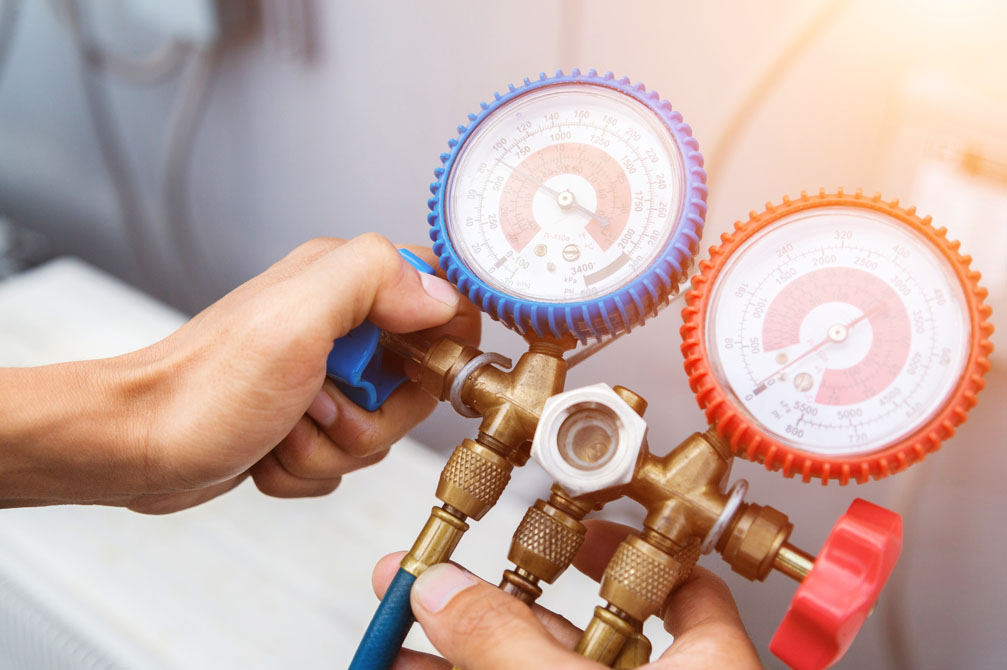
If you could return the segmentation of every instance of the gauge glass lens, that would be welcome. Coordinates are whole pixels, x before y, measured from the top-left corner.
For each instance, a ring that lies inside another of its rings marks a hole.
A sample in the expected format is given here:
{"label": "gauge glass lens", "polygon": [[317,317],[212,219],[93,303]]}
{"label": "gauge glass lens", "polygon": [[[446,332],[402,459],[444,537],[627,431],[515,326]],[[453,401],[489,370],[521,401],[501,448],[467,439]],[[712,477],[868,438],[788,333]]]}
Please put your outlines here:
{"label": "gauge glass lens", "polygon": [[683,211],[684,162],[670,132],[650,108],[630,96],[595,84],[561,84],[535,89],[504,104],[484,119],[464,144],[449,174],[444,213],[449,240],[465,265],[491,288],[519,298],[548,303],[578,302],[613,293],[643,272],[664,249]]}
{"label": "gauge glass lens", "polygon": [[879,450],[912,433],[942,407],[959,380],[969,355],[970,323],[965,296],[949,261],[924,238],[891,216],[859,207],[821,207],[794,213],[762,230],[738,249],[720,272],[712,293],[706,326],[706,344],[716,378],[733,396],[734,402],[775,439],[805,451],[834,456],[855,455]]}

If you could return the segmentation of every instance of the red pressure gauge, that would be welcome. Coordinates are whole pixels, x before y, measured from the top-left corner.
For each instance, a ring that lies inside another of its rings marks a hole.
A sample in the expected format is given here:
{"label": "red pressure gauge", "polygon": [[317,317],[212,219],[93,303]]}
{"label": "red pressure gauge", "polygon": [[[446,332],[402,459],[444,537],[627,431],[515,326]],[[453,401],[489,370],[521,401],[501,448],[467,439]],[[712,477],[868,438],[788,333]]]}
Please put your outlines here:
{"label": "red pressure gauge", "polygon": [[700,407],[736,453],[792,477],[865,481],[903,470],[937,448],[962,423],[984,385],[983,376],[990,366],[990,307],[983,302],[988,292],[978,285],[979,274],[969,269],[971,259],[958,253],[959,244],[909,209],[865,195],[821,192],[768,207],[722,237],[722,245],[712,247],[688,293],[682,330],[685,367]]}

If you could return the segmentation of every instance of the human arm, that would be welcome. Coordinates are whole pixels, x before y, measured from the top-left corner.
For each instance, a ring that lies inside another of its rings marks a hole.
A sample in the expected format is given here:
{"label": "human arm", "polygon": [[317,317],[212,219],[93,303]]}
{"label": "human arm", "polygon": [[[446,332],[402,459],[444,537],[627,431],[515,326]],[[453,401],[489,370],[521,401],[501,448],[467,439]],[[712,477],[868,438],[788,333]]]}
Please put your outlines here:
{"label": "human arm", "polygon": [[31,368],[0,368],[0,504],[8,506],[69,503],[118,504],[149,512],[174,511],[206,500],[234,487],[250,474],[263,492],[283,497],[327,494],[343,474],[379,460],[391,444],[431,412],[436,402],[411,383],[397,390],[378,412],[368,413],[347,400],[325,377],[325,360],[333,341],[366,319],[396,333],[433,328],[477,342],[479,313],[444,280],[415,272],[387,240],[372,234],[349,240],[323,239],[310,241],[200,313],[170,336],[152,346],[114,358]]}

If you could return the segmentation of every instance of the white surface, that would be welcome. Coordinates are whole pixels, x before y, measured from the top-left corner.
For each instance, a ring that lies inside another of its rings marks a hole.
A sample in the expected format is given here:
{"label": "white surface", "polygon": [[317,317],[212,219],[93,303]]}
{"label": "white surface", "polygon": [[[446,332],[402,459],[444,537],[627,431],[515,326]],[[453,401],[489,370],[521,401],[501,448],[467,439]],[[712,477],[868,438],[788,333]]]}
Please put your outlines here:
{"label": "white surface", "polygon": [[[432,496],[443,459],[407,438],[379,466],[348,476],[335,494],[322,499],[287,501],[263,497],[250,483],[200,508],[164,517],[144,516],[121,509],[97,507],[59,507],[0,510],[0,581],[13,580],[33,601],[124,666],[131,668],[345,668],[376,605],[369,579],[375,561],[389,551],[408,548],[436,499]],[[76,260],[64,259],[0,283],[0,365],[28,365],[124,352],[157,340],[183,322],[183,317]],[[501,576],[511,533],[523,514],[527,501],[506,498],[464,538],[457,559],[494,582]],[[547,589],[546,602],[558,602],[585,622],[597,600],[596,587],[573,573],[555,589]],[[411,645],[430,649],[420,633],[413,631]],[[0,649],[0,667],[10,667],[4,661],[12,651]]]}

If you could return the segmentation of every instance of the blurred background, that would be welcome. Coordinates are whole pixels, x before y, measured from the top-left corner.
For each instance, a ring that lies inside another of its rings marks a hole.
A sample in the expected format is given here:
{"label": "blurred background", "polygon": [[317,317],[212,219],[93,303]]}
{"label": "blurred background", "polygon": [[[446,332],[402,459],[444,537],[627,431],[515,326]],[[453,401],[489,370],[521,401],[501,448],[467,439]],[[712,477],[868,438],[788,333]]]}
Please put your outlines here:
{"label": "blurred background", "polygon": [[[643,81],[670,100],[692,126],[707,161],[710,194],[704,250],[737,220],[786,194],[840,186],[898,197],[949,230],[983,275],[997,323],[1007,306],[1007,4],[994,0],[805,0],[613,3],[602,0],[511,0],[505,3],[314,0],[0,0],[0,277],[1,364],[29,364],[115,352],[153,340],[311,237],[379,232],[399,243],[425,244],[427,184],[456,125],[497,89],[544,70],[592,67]],[[1007,642],[1001,632],[1007,581],[999,558],[1007,548],[1001,522],[1005,512],[1007,343],[998,332],[988,387],[960,434],[924,464],[890,480],[846,487],[801,484],[738,462],[734,473],[751,481],[750,498],[788,512],[796,527],[793,541],[814,552],[852,498],[859,495],[903,513],[907,529],[903,558],[879,606],[840,668],[1003,668]],[[212,592],[184,585],[185,566],[165,561],[160,605],[134,606],[116,599],[115,556],[137,552],[149,567],[184,543],[196,556],[255,510],[267,519],[253,532],[332,551],[317,558],[320,571],[340,568],[365,590],[370,564],[347,558],[340,537],[323,537],[325,525],[291,529],[334,514],[328,503],[280,503],[283,513],[249,496],[247,504],[217,503],[174,521],[127,519],[120,513],[35,510],[0,514],[0,547],[21,547],[23,560],[0,563],[0,656],[11,655],[10,667],[198,667],[239,665],[227,645],[284,645],[271,637],[223,637],[166,627],[150,610],[177,621],[212,606]],[[575,370],[569,384],[622,383],[649,398],[651,449],[662,453],[705,425],[681,370],[677,307]],[[752,585],[708,558],[706,564],[725,574],[767,667],[780,667],[766,648],[795,588],[782,576]],[[408,457],[438,463],[473,427],[443,407],[411,436],[428,448]],[[395,515],[391,507],[376,533],[360,532],[389,551],[410,544],[420,521]],[[70,284],[117,296],[120,312],[90,312],[92,324],[68,321],[77,304]],[[314,639],[292,667],[338,667],[345,651]],[[485,323],[483,348],[518,355],[523,341],[497,324]],[[530,467],[517,478],[515,511],[546,491],[548,482]],[[424,484],[401,494],[399,505],[422,511],[432,500],[436,466]],[[86,262],[57,261],[66,290],[36,287],[47,260],[66,255]],[[508,537],[476,548],[497,576],[503,567]],[[54,630],[82,650],[77,663],[53,661]],[[339,622],[355,640],[370,614],[371,603],[357,616]],[[299,587],[298,598],[336,600],[340,595],[313,593],[310,580]],[[248,653],[241,666],[270,667],[270,655]],[[352,478],[392,485],[380,468]],[[260,554],[249,580],[277,568]],[[341,490],[335,496],[343,513],[359,501]],[[637,523],[639,511],[624,505],[611,513]],[[591,610],[564,613],[583,624]],[[318,639],[329,636],[324,606]],[[252,608],[266,622],[282,615]],[[120,642],[134,654],[114,657]]]}

